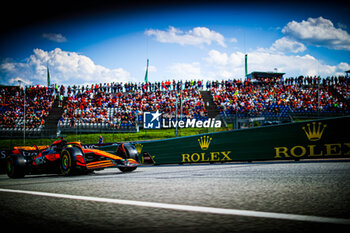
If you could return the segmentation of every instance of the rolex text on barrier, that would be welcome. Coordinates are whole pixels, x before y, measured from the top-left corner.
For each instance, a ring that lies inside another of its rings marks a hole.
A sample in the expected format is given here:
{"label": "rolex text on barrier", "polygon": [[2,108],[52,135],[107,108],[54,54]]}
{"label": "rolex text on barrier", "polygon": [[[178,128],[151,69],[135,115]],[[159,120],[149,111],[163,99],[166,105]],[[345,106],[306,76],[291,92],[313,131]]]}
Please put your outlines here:
{"label": "rolex text on barrier", "polygon": [[[231,151],[221,151],[219,152],[197,152],[190,154],[184,153],[186,154],[182,154],[182,163],[191,162],[189,163],[194,162],[194,163],[199,162],[214,162],[233,161],[230,157]],[[201,150],[204,151],[208,150],[210,144],[212,140],[212,138],[208,136],[201,136],[198,140]]]}
{"label": "rolex text on barrier", "polygon": [[[145,154],[154,160],[156,164],[208,163],[221,162],[244,161],[279,160],[317,159],[340,158],[350,158],[350,116],[285,124],[227,131],[161,140],[134,142],[135,146],[140,154]],[[152,123],[157,120],[158,115],[149,116],[149,122]],[[111,151],[116,148],[109,147]]]}
{"label": "rolex text on barrier", "polygon": [[274,158],[280,159],[283,158],[288,158],[292,157],[296,158],[305,157],[311,157],[334,156],[339,156],[343,155],[346,156],[350,156],[350,142],[343,142],[316,144],[311,144],[321,140],[323,133],[327,126],[326,124],[322,124],[322,122],[312,122],[312,124],[308,123],[301,129],[304,131],[307,138],[311,143],[307,145],[296,145],[290,148],[283,146],[274,148],[276,153]]}

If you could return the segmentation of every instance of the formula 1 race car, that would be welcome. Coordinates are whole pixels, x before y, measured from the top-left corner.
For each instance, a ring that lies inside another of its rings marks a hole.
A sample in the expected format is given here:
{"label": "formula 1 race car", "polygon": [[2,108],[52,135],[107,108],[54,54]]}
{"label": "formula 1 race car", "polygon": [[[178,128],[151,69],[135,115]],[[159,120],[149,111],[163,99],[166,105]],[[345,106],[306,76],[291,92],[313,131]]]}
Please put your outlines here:
{"label": "formula 1 race car", "polygon": [[[129,143],[116,143],[112,146],[117,149],[113,152],[102,150],[104,146],[112,145],[111,144],[83,145],[79,142],[72,142],[68,143],[64,138],[56,141],[49,146],[39,147],[35,146],[31,147],[15,147],[7,157],[6,166],[6,172],[10,178],[19,178],[23,177],[27,174],[62,174],[67,176],[69,175],[86,174],[92,171],[107,168],[117,167],[123,172],[130,172],[135,170],[140,165],[139,160],[139,156],[135,146]],[[142,159],[145,161],[153,162],[152,157]]]}

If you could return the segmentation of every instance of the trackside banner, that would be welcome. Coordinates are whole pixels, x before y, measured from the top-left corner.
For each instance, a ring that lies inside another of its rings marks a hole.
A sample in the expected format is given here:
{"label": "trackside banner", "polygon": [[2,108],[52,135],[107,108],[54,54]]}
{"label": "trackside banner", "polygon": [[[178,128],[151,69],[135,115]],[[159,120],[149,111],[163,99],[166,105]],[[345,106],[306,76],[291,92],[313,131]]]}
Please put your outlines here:
{"label": "trackside banner", "polygon": [[139,153],[149,153],[154,159],[157,164],[186,163],[219,162],[242,161],[273,160],[281,160],[337,158],[350,158],[350,116],[345,117],[331,118],[320,120],[303,122],[272,126],[238,130],[205,134],[193,136],[147,142],[142,142],[134,143]]}

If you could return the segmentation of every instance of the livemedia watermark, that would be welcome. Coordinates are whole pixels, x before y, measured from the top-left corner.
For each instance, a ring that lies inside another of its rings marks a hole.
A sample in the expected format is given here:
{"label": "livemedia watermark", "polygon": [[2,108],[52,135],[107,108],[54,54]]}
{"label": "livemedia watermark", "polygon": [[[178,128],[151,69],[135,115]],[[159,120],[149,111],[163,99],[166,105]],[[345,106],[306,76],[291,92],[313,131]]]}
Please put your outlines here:
{"label": "livemedia watermark", "polygon": [[178,119],[174,118],[167,119],[161,118],[162,114],[158,111],[156,112],[144,112],[144,120],[143,125],[144,129],[150,129],[171,128],[220,128],[222,124],[223,123],[219,120],[214,119],[216,118],[210,118],[206,120],[202,121],[203,120],[191,119],[187,118],[186,120],[182,120],[182,118]]}

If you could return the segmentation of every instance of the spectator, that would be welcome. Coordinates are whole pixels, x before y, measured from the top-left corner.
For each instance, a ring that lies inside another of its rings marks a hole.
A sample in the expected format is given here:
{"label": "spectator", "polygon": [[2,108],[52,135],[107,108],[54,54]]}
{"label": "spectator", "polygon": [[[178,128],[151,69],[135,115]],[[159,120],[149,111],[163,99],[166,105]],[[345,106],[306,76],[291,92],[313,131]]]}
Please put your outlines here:
{"label": "spectator", "polygon": [[99,139],[98,144],[102,144],[103,142],[103,138],[101,134],[99,137]]}

